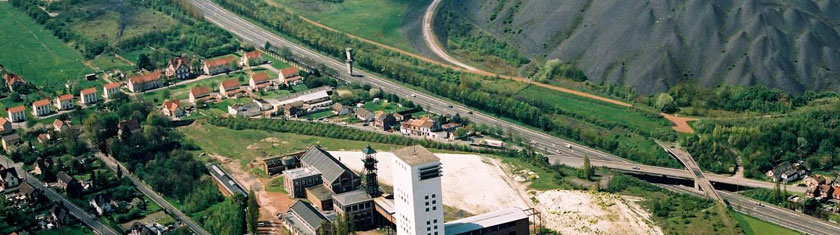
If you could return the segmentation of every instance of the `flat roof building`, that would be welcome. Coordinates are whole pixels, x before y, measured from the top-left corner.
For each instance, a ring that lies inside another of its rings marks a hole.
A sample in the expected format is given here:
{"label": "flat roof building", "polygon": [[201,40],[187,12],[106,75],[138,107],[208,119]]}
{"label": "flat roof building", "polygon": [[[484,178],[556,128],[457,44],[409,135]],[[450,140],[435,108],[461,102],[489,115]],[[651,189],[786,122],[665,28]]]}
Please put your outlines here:
{"label": "flat roof building", "polygon": [[333,209],[333,197],[334,193],[322,185],[315,186],[309,187],[305,189],[306,199],[310,201],[311,203],[322,211],[328,211]]}
{"label": "flat roof building", "polygon": [[445,223],[444,228],[446,235],[509,235],[524,235],[529,234],[529,224],[528,215],[522,209],[516,208],[507,208],[505,209],[478,215],[457,220]]}
{"label": "flat roof building", "polygon": [[284,179],[284,186],[290,195],[295,198],[301,198],[306,197],[305,189],[308,187],[321,184],[323,183],[322,178],[322,173],[315,168],[316,167],[307,167],[299,168],[283,171]]}
{"label": "flat roof building", "polygon": [[375,224],[374,217],[374,206],[373,199],[363,190],[352,191],[333,195],[333,206],[337,214],[341,216],[348,216],[353,219],[354,227],[358,230],[364,230],[372,228]]}

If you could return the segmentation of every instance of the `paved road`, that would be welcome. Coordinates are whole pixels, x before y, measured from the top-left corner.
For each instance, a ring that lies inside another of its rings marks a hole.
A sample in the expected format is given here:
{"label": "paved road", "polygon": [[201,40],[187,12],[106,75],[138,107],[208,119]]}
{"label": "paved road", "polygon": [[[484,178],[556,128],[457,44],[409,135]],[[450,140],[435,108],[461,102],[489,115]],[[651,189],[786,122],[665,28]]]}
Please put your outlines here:
{"label": "paved road", "polygon": [[116,171],[118,165],[122,170],[123,177],[128,177],[140,191],[166,210],[167,214],[174,215],[179,220],[185,224],[195,233],[201,235],[210,235],[210,233],[203,229],[203,228],[182,212],[172,205],[147,185],[135,176],[126,168],[120,163],[111,157],[109,157],[97,151],[96,156],[108,165],[112,170]]}
{"label": "paved road", "polygon": [[[565,140],[478,112],[456,103],[404,87],[404,86],[361,70],[356,68],[355,73],[360,76],[350,76],[343,74],[336,78],[351,82],[365,83],[381,88],[386,92],[398,95],[420,105],[429,111],[441,114],[453,114],[458,113],[476,123],[499,127],[527,140],[538,149],[552,153],[583,157],[585,155],[593,159],[601,159],[626,162],[631,161]],[[315,52],[284,39],[245,20],[233,13],[221,8],[207,0],[188,0],[202,12],[208,21],[214,23],[245,40],[255,45],[264,45],[266,41],[277,46],[283,46],[289,48],[294,55],[317,61],[337,71],[345,71],[344,62]],[[573,148],[566,148],[565,144],[570,144]],[[467,114],[471,112],[475,114]]]}
{"label": "paved road", "polygon": [[[807,234],[840,234],[840,226],[823,221],[798,212],[763,203],[759,206],[759,201],[733,193],[722,191],[718,191],[721,197],[727,201],[734,210],[757,218],[761,220],[766,221],[794,230]],[[657,184],[658,186],[675,192],[686,193],[702,196],[704,193],[690,187],[664,184]]]}
{"label": "paved road", "polygon": [[433,31],[432,24],[436,10],[442,0],[434,0],[429,6],[426,11],[424,15],[422,29],[424,40],[425,38],[426,43],[433,52],[444,60],[448,62],[468,70],[471,71],[477,71],[478,69],[461,62],[447,54],[445,50],[441,48],[441,45],[438,40]]}
{"label": "paved road", "polygon": [[659,141],[656,141],[663,149],[671,155],[679,160],[686,168],[690,172],[694,179],[695,184],[699,186],[705,193],[707,197],[722,203],[724,202],[707,178],[704,175],[702,171],[693,158],[689,153],[678,148],[669,145]]}
{"label": "paved road", "polygon": [[71,215],[77,218],[93,230],[98,234],[107,235],[119,235],[116,231],[96,219],[96,217],[90,214],[59,193],[49,187],[45,186],[45,183],[40,180],[29,173],[22,170],[18,164],[13,162],[5,156],[1,156],[0,160],[2,160],[4,166],[9,165],[16,165],[16,169],[19,174],[24,176],[25,180],[45,194],[49,199],[56,203],[60,202],[67,208]]}

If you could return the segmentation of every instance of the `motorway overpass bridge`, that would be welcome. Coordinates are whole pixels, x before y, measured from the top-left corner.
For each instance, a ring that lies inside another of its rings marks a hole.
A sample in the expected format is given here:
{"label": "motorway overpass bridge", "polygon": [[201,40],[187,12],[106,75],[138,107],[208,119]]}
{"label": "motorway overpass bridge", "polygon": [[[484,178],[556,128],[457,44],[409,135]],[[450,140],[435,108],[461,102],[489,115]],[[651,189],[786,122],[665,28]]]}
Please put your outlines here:
{"label": "motorway overpass bridge", "polygon": [[[653,166],[630,162],[623,162],[595,159],[590,159],[591,166],[598,167],[604,167],[628,174],[640,176],[664,183],[669,183],[692,184],[694,181],[694,176],[687,170],[683,168],[681,169]],[[776,183],[749,179],[736,178],[726,175],[704,173],[705,177],[718,189],[725,189],[738,190],[748,188],[757,188],[774,189]],[[549,163],[553,165],[564,165],[579,168],[583,166],[583,158],[574,156],[556,155],[548,155]],[[805,193],[805,188],[798,186],[787,186],[788,192]]]}

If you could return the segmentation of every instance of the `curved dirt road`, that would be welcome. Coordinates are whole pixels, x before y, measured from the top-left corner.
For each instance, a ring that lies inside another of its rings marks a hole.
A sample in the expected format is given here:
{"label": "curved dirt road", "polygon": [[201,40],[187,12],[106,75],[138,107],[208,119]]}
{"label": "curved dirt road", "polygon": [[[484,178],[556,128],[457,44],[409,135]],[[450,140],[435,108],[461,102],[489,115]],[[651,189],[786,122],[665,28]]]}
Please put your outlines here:
{"label": "curved dirt road", "polygon": [[433,21],[436,10],[441,1],[442,0],[434,0],[429,6],[426,11],[424,15],[422,29],[424,39],[429,47],[433,52],[444,60],[450,63],[471,71],[475,72],[480,70],[474,67],[470,66],[455,59],[447,54],[441,47],[441,45],[433,33],[431,25]]}

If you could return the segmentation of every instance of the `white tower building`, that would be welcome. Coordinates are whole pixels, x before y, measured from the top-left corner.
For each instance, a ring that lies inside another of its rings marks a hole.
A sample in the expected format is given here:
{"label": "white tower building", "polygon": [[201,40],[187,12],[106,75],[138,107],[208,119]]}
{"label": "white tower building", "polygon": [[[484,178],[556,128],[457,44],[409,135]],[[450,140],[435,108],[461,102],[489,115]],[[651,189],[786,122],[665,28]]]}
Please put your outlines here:
{"label": "white tower building", "polygon": [[393,152],[396,157],[392,166],[394,187],[394,205],[397,235],[444,235],[444,229],[441,181],[441,166],[440,159],[420,145],[399,149]]}

